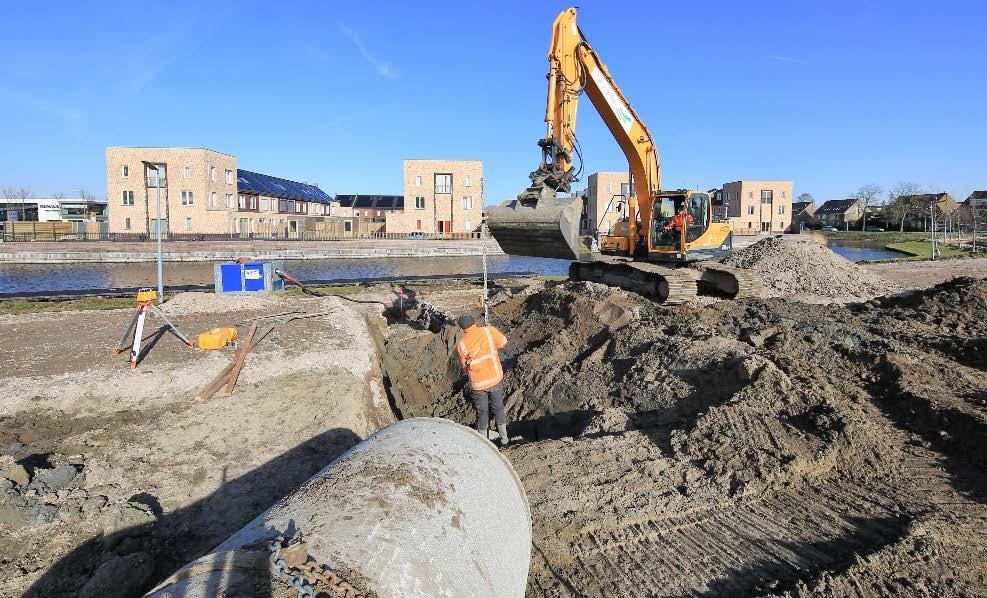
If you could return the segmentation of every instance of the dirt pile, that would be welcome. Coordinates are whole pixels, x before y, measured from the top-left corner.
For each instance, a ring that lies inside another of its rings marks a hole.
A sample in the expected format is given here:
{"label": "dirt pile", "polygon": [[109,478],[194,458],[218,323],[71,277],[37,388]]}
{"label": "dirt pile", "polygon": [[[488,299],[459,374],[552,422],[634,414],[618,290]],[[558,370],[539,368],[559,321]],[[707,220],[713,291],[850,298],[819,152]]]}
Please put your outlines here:
{"label": "dirt pile", "polygon": [[[528,591],[529,596],[612,595],[616,596],[777,594],[818,595],[939,594],[980,594],[987,588],[987,568],[981,556],[987,542],[978,531],[987,519],[987,478],[983,456],[987,443],[987,380],[981,355],[986,334],[987,282],[966,278],[913,295],[844,306],[774,300],[662,306],[622,291],[590,283],[564,283],[522,296],[509,297],[494,308],[494,323],[508,335],[506,390],[511,434],[520,442],[506,451],[525,485],[532,508],[535,550]],[[393,384],[409,384],[408,376],[427,386],[415,408],[470,424],[473,418],[460,395],[458,366],[449,350],[457,332],[452,327],[438,332],[401,330],[421,344],[397,354],[387,372]]]}
{"label": "dirt pile", "polygon": [[843,258],[822,245],[811,241],[794,241],[772,236],[736,252],[725,260],[724,264],[756,271],[762,279],[764,286],[762,298],[799,295],[809,298],[846,300],[863,299],[900,292],[901,288],[873,273]]}

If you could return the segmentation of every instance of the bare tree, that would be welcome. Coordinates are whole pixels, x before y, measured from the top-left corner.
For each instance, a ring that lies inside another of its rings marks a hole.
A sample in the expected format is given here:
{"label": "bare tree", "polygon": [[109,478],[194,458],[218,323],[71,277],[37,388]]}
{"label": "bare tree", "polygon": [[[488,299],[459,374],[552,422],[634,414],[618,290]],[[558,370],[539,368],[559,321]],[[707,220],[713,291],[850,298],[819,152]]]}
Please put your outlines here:
{"label": "bare tree", "polygon": [[28,189],[23,187],[5,187],[2,192],[4,197],[7,201],[15,200],[13,201],[20,200],[21,206],[19,220],[23,221],[26,220],[26,200],[34,197],[33,193]]}
{"label": "bare tree", "polygon": [[978,249],[978,229],[985,221],[985,216],[987,216],[987,208],[978,206],[972,199],[970,205],[960,205],[954,213],[954,218],[961,231],[964,226],[969,228],[971,233],[971,253],[977,253]]}
{"label": "bare tree", "polygon": [[865,184],[859,188],[856,194],[857,198],[863,206],[863,215],[861,229],[862,231],[866,226],[866,222],[869,208],[877,203],[882,190],[880,186],[873,184]]}
{"label": "bare tree", "polygon": [[927,207],[914,201],[911,197],[922,193],[922,188],[919,184],[912,182],[899,182],[890,189],[888,193],[888,200],[887,208],[889,217],[893,217],[899,224],[899,232],[904,232],[904,224],[908,217],[913,214],[925,209]]}
{"label": "bare tree", "polygon": [[65,194],[61,192],[58,192],[54,194],[52,198],[57,200],[61,200],[65,199]]}
{"label": "bare tree", "polygon": [[797,197],[797,202],[814,202],[814,198],[811,194],[806,192],[801,194]]}
{"label": "bare tree", "polygon": [[95,195],[89,192],[83,187],[78,188],[80,199],[87,201],[92,201],[96,199]]}

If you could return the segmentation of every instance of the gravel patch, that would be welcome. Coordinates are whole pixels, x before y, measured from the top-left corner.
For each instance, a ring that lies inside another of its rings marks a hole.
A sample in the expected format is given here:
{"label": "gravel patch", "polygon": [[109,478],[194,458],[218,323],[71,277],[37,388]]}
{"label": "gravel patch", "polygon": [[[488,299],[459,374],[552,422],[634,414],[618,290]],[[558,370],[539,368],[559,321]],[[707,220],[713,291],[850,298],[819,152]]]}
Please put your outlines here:
{"label": "gravel patch", "polygon": [[162,306],[162,310],[168,315],[179,315],[199,313],[232,312],[270,308],[284,302],[282,297],[271,293],[258,293],[247,295],[204,293],[198,292],[178,293]]}

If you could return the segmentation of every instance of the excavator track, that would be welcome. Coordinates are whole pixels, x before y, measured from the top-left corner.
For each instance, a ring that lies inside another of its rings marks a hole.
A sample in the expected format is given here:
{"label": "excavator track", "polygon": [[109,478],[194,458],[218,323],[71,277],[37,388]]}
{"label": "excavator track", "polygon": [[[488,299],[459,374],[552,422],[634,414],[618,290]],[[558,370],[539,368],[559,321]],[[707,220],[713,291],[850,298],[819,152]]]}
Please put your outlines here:
{"label": "excavator track", "polygon": [[625,289],[653,299],[664,304],[681,304],[695,299],[698,293],[698,272],[684,268],[670,268],[647,262],[637,262],[614,259],[603,259],[590,262],[574,262],[570,265],[569,280],[594,282]]}
{"label": "excavator track", "polygon": [[757,298],[763,289],[762,281],[752,271],[727,266],[717,262],[704,261],[690,264],[690,268],[700,273],[698,284],[701,290],[706,294],[724,295],[732,299]]}

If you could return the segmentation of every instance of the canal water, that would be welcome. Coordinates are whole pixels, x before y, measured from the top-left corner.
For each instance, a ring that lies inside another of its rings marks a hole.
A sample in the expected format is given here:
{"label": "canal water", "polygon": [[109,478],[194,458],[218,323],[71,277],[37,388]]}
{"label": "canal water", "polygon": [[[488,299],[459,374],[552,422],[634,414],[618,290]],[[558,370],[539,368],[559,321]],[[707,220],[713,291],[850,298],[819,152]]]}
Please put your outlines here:
{"label": "canal water", "polygon": [[[17,264],[0,264],[0,293],[39,291],[59,291],[154,286],[156,282],[156,263],[136,263]],[[285,271],[302,281],[321,281],[482,273],[481,257],[419,257],[414,258],[303,260],[283,260]],[[545,275],[567,275],[570,262],[565,260],[498,255],[488,257],[488,271],[493,274],[507,272],[532,272]],[[214,284],[213,262],[165,262],[163,266],[165,285]]]}
{"label": "canal water", "polygon": [[[0,264],[0,293],[43,291],[62,291],[153,286],[156,280],[156,264],[146,263],[12,264]],[[304,281],[321,281],[482,273],[480,257],[449,257],[415,258],[296,260],[284,260],[285,271]],[[564,275],[568,273],[569,261],[543,258],[497,255],[488,258],[488,269],[493,274],[507,272],[532,272],[544,275]],[[164,271],[165,285],[213,284],[214,278],[212,262],[165,262]],[[829,240],[828,247],[850,261],[891,259],[903,257],[900,253],[885,249],[879,243],[838,241]]]}
{"label": "canal water", "polygon": [[834,252],[848,260],[853,261],[871,260],[874,261],[895,259],[899,259],[906,256],[906,254],[887,249],[884,246],[882,242],[866,241],[851,241],[828,239],[827,246]]}

